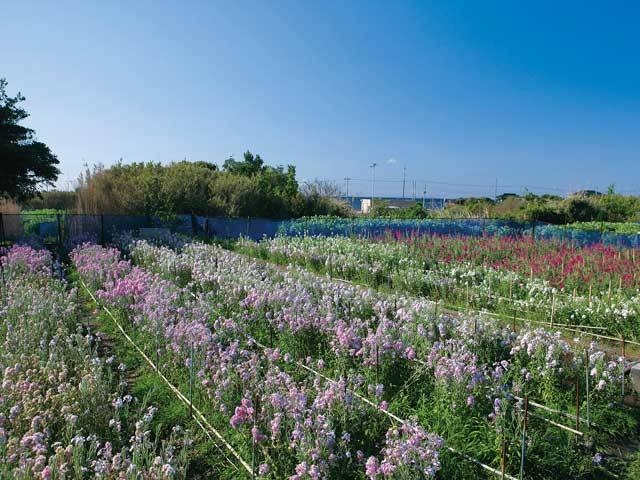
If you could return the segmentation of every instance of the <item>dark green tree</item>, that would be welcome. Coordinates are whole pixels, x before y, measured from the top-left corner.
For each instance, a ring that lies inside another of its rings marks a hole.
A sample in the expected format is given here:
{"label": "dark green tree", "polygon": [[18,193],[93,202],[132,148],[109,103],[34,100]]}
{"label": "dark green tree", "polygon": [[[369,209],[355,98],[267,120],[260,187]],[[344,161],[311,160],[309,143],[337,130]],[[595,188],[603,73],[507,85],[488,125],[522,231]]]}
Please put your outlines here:
{"label": "dark green tree", "polygon": [[230,173],[249,177],[260,173],[264,168],[264,162],[259,155],[253,155],[250,151],[246,151],[243,156],[245,160],[241,161],[238,161],[231,157],[226,160],[223,165],[223,170]]}
{"label": "dark green tree", "polygon": [[0,197],[10,197],[20,200],[25,200],[35,196],[40,185],[52,185],[57,178],[60,172],[56,165],[60,164],[57,158],[44,143],[37,141],[34,130],[20,125],[20,122],[30,115],[18,104],[26,99],[19,93],[14,97],[10,97],[6,91],[7,83],[6,79],[0,79]]}

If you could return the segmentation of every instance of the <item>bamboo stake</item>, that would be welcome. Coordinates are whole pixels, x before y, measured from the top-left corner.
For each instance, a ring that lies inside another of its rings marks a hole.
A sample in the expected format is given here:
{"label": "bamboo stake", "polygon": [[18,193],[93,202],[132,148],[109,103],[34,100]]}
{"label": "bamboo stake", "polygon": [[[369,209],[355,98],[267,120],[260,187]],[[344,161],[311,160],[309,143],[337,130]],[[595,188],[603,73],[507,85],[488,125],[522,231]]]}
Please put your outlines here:
{"label": "bamboo stake", "polygon": [[524,403],[524,413],[522,434],[521,441],[521,458],[520,465],[519,480],[523,480],[526,450],[526,431],[527,427],[528,407],[528,396],[525,396]]}
{"label": "bamboo stake", "polygon": [[588,348],[585,351],[586,362],[585,360],[585,385],[586,407],[586,414],[587,428],[590,428],[590,393],[589,389],[590,375],[590,358]]}
{"label": "bamboo stake", "polygon": [[[255,437],[252,431],[252,453],[251,476],[253,480],[255,478],[256,468],[255,469],[256,463],[256,441]],[[258,402],[259,398],[257,394],[254,397],[253,426],[255,430],[257,424],[258,406]]]}
{"label": "bamboo stake", "polygon": [[623,335],[622,337],[622,352],[621,373],[621,386],[622,400],[624,400],[625,392],[625,367],[626,361],[625,357],[626,357],[626,351],[625,339]]}
{"label": "bamboo stake", "polygon": [[376,341],[375,348],[375,352],[376,372],[376,384],[380,383],[379,382],[379,351],[377,342]]}
{"label": "bamboo stake", "polygon": [[504,480],[505,476],[506,464],[506,441],[503,435],[501,450],[501,458],[500,462],[501,472],[501,479]]}
{"label": "bamboo stake", "polygon": [[194,378],[193,380],[194,372],[194,346],[192,341],[190,349],[190,354],[189,377],[189,414],[191,418],[193,415],[193,388]]}
{"label": "bamboo stake", "polygon": [[156,329],[156,372],[158,372],[160,363],[159,360],[159,355],[160,345],[159,347],[160,339],[159,341],[160,333],[160,329],[159,322],[157,322]]}

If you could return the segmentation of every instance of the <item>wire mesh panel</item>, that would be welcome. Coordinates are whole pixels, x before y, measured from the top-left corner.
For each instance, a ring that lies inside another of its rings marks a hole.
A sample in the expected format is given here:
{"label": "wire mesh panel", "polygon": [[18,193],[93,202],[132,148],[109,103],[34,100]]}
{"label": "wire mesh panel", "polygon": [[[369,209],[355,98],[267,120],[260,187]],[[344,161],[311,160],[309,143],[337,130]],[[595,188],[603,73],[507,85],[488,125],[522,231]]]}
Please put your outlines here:
{"label": "wire mesh panel", "polygon": [[0,214],[0,241],[3,243],[27,243],[36,246],[54,245],[58,244],[61,236],[62,221],[59,214],[51,213],[39,213],[35,214]]}
{"label": "wire mesh panel", "polygon": [[97,243],[101,243],[101,222],[100,215],[93,215],[85,214],[81,215],[75,214],[64,215],[63,241],[66,248],[71,249],[78,245],[88,242]]}

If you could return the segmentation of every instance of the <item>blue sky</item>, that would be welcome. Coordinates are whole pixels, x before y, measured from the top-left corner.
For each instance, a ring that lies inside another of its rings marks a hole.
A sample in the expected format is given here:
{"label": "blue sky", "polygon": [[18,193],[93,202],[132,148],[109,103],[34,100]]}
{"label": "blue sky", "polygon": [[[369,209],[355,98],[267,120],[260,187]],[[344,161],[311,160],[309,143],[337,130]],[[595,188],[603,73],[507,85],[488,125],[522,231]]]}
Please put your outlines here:
{"label": "blue sky", "polygon": [[205,160],[219,163],[250,148],[272,164],[296,164],[299,180],[353,178],[351,192],[370,193],[370,163],[376,162],[376,193],[400,195],[402,171],[406,165],[408,195],[415,179],[419,196],[426,185],[428,196],[492,194],[497,179],[500,191],[559,191],[616,184],[619,190],[640,193],[640,33],[640,5],[636,2],[415,2],[340,1],[184,2],[20,2],[0,2],[0,77],[7,77],[10,93],[20,90],[27,98],[28,125],[36,129],[39,138],[50,145],[61,161],[63,187],[78,174],[84,164],[140,161]]}

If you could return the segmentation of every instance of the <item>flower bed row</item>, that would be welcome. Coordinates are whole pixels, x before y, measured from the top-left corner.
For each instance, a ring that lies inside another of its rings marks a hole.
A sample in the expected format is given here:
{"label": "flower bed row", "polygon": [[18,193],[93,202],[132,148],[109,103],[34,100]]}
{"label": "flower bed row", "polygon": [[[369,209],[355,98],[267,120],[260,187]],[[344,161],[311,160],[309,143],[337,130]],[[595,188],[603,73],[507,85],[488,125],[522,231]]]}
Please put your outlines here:
{"label": "flower bed row", "polygon": [[266,239],[258,243],[243,239],[239,242],[239,250],[282,263],[295,263],[319,272],[384,288],[442,299],[454,305],[465,305],[509,315],[516,314],[539,322],[596,327],[597,332],[629,339],[640,339],[640,294],[636,288],[621,289],[606,282],[607,288],[576,289],[554,286],[548,281],[530,275],[524,276],[508,269],[496,268],[496,264],[482,264],[482,258],[489,258],[491,254],[476,258],[479,254],[440,257],[436,250],[450,241],[445,239],[438,240],[440,247],[416,248],[404,242],[377,242],[345,237],[280,237],[273,239]]}
{"label": "flower bed row", "polygon": [[78,322],[79,311],[75,291],[51,275],[53,262],[49,252],[22,246],[15,246],[1,254],[0,264],[3,274],[0,309],[0,478],[27,479],[114,478],[135,478],[152,479],[185,478],[187,445],[190,441],[188,433],[177,426],[161,439],[153,429],[157,408],[131,396],[125,379],[126,365],[117,363],[113,357],[101,358],[96,351],[96,337],[87,333]]}

